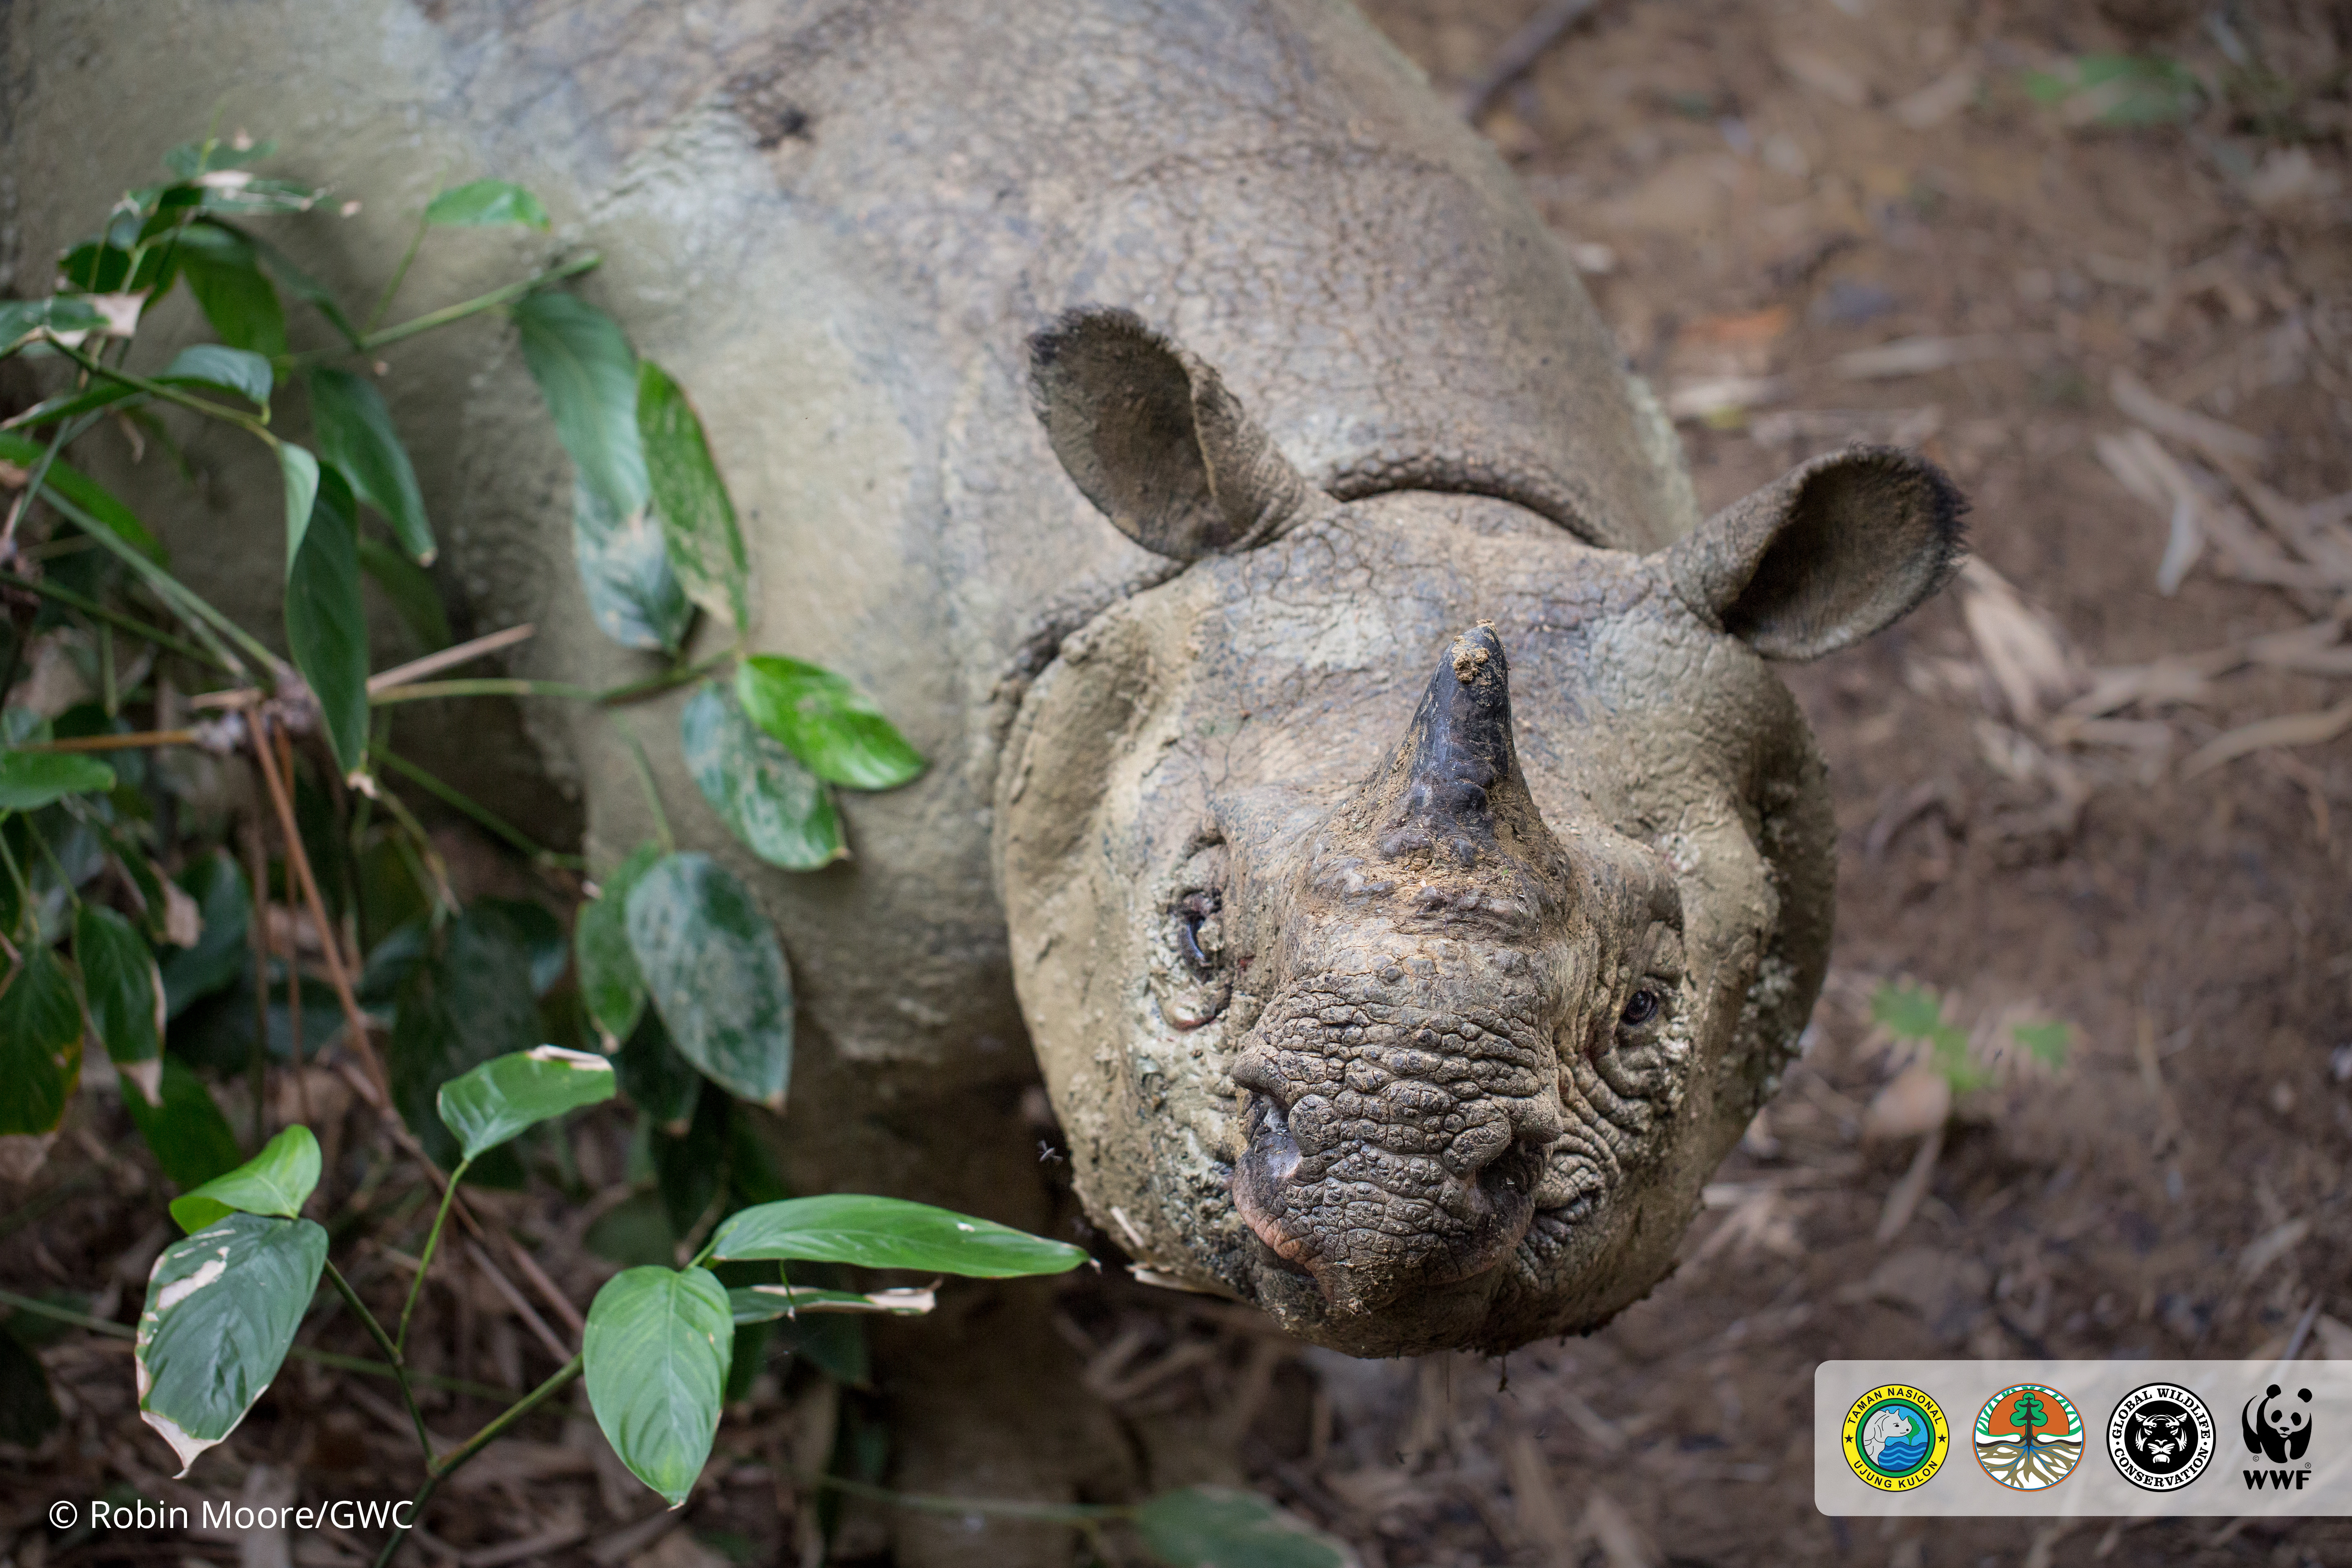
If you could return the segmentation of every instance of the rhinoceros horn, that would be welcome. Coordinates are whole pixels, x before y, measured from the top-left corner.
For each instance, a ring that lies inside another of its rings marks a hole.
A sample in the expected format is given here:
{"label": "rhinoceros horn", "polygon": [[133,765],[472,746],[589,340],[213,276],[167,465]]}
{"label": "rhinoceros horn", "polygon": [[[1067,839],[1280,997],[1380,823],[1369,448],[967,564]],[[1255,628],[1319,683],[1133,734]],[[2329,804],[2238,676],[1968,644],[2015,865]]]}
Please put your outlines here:
{"label": "rhinoceros horn", "polygon": [[1394,804],[1377,845],[1383,858],[1397,858],[1428,851],[1448,858],[1465,869],[1476,863],[1481,848],[1517,841],[1530,848],[1552,845],[1519,767],[1514,742],[1507,658],[1493,628],[1483,622],[1455,639],[1429,685],[1402,742],[1391,755],[1386,776],[1372,785],[1375,797],[1393,792]]}

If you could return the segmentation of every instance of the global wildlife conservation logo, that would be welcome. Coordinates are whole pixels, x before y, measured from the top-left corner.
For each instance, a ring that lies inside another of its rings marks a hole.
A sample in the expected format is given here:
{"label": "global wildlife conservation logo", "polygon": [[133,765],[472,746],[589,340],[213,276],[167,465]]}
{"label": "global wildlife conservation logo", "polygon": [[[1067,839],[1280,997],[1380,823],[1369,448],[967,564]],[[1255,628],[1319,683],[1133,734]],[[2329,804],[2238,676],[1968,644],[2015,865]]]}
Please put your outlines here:
{"label": "global wildlife conservation logo", "polygon": [[2119,1473],[2134,1485],[2149,1491],[2168,1492],[2188,1486],[2201,1475],[2213,1457],[2217,1446],[2215,1422],[2204,1402],[2194,1392],[2176,1384],[2154,1383],[2134,1390],[2117,1406],[2107,1424],[2108,1452]]}
{"label": "global wildlife conservation logo", "polygon": [[1974,1436],[1975,1452],[1980,1466],[1994,1481],[2016,1490],[2037,1491],[2056,1485],[2074,1472],[2084,1452],[2084,1426],[2075,1406],[2063,1394],[2045,1384],[2027,1383],[2002,1389],[1983,1405],[1977,1419]]}
{"label": "global wildlife conservation logo", "polygon": [[2299,1388],[2292,1399],[2284,1398],[2281,1384],[2270,1384],[2263,1394],[2248,1399],[2242,1413],[2242,1429],[2249,1454],[2259,1459],[2267,1458],[2273,1468],[2246,1468],[2242,1473],[2247,1489],[2302,1489],[2308,1485],[2312,1472],[2308,1464],[2293,1468],[2306,1454],[2314,1432],[2310,1388]]}
{"label": "global wildlife conservation logo", "polygon": [[1921,1486],[1933,1478],[1949,1452],[1949,1426],[1938,1405],[1923,1391],[1906,1385],[1883,1385],[1864,1393],[1848,1408],[1842,1426],[1842,1450],[1851,1471],[1859,1479],[1881,1491],[1904,1491]]}

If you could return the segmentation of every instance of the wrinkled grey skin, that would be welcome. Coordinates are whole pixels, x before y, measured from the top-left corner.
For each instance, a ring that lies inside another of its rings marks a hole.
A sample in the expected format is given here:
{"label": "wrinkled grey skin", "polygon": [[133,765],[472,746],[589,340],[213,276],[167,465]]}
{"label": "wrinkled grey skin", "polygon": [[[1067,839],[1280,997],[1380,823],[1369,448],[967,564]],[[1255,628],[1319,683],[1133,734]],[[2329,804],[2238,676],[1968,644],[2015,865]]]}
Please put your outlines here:
{"label": "wrinkled grey skin", "polygon": [[[1509,174],[1350,10],[1325,4],[662,4],[650,0],[264,0],[189,7],[17,1],[4,11],[11,286],[39,292],[49,258],[215,113],[287,144],[279,171],[367,198],[358,216],[273,229],[308,266],[368,298],[437,184],[491,174],[523,181],[604,265],[583,287],[695,395],[745,519],[755,576],[751,645],[824,662],[874,693],[934,765],[908,789],[845,801],[856,864],[806,878],[767,871],[730,847],[663,742],[650,747],[682,839],[730,858],[781,923],[801,986],[799,1059],[786,1138],[795,1184],[888,1190],[1037,1225],[1046,1211],[1015,1105],[1034,1044],[1094,1221],[1160,1275],[1256,1300],[1298,1334],[1367,1355],[1511,1343],[1601,1321],[1659,1277],[1711,1168],[1765,1093],[1818,988],[1829,926],[1831,832],[1817,759],[1768,657],[1811,657],[1877,629],[1933,589],[1952,550],[1958,502],[1937,475],[1895,453],[1830,460],[1700,526],[1673,440]],[[395,352],[387,387],[448,550],[442,581],[464,625],[538,624],[518,672],[602,685],[650,668],[595,632],[569,567],[568,474],[508,339],[484,325]],[[266,621],[276,596],[276,479],[252,442],[207,431],[191,447],[231,501],[197,519],[161,464],[100,466],[173,539],[184,569],[235,613]],[[600,718],[541,708],[528,721],[547,775],[584,802],[591,858],[609,865],[651,829],[626,754]],[[530,236],[436,236],[403,295],[418,309],[505,281],[548,253]],[[442,753],[529,826],[561,817],[545,793],[500,783],[491,712],[461,718]],[[191,331],[184,309],[159,315],[143,357]],[[641,735],[673,728],[679,697],[635,712]]]}

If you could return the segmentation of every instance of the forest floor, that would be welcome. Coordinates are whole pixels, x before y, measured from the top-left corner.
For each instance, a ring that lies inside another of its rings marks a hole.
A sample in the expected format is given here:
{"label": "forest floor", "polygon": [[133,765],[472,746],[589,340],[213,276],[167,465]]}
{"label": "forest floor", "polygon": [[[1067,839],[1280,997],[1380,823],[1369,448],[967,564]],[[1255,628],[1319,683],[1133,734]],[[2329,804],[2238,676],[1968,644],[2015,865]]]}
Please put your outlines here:
{"label": "forest floor", "polygon": [[[1058,1318],[1097,1393],[1139,1423],[1222,1435],[1223,1472],[1349,1541],[1367,1567],[2022,1563],[2352,1563],[2352,1521],[1843,1521],[1812,1505],[1812,1370],[1832,1357],[2352,1357],[2352,189],[2346,86],[2352,26],[2325,0],[1601,0],[1478,117],[1565,240],[1629,357],[1675,410],[1708,509],[1851,438],[1918,445],[1970,495],[1973,565],[1955,587],[1867,646],[1787,672],[1828,755],[1841,834],[1838,939],[1806,1052],[1714,1183],[1674,1276],[1602,1331],[1510,1356],[1367,1364],[1296,1348],[1231,1306],[1120,1283],[1076,1286]],[[539,1562],[682,1568],[814,1559],[815,1516],[794,1484],[849,1426],[827,1379],[767,1376],[731,1415],[693,1506],[671,1515],[625,1478],[584,1416],[491,1451],[438,1504],[425,1552],[459,1568]],[[123,1342],[69,1333],[42,1351],[67,1421],[35,1464],[0,1463],[0,1563],[286,1562],[287,1542],[196,1533],[53,1536],[35,1521],[57,1489],[189,1499],[136,1420]],[[167,1234],[152,1183],[102,1108],[75,1115],[33,1202],[1,1219],[12,1277],[73,1286],[94,1318],[121,1321]],[[324,1476],[344,1495],[398,1495],[407,1422],[378,1386],[305,1361],[197,1475],[204,1494],[267,1500]],[[583,1246],[607,1214],[487,1194],[479,1206],[541,1242],[551,1281],[535,1310],[474,1247],[426,1310],[436,1371],[523,1387],[570,1331],[545,1297],[584,1302],[611,1267]],[[1533,9],[1529,0],[1390,0],[1372,16],[1446,93],[1481,77]],[[1958,1094],[1873,1020],[1890,985],[1932,989],[1989,1082]],[[2007,1047],[2015,1025],[2057,1022],[2071,1040],[2056,1066]],[[291,1545],[305,1568],[361,1563],[361,1542],[317,1533]],[[620,1135],[579,1142],[583,1180],[621,1173]],[[311,1119],[339,1124],[349,1086],[319,1071]],[[434,1395],[427,1418],[462,1430],[462,1398]],[[873,1517],[851,1509],[837,1546],[853,1556]],[[375,1290],[398,1289],[400,1255],[382,1247]],[[2102,60],[2143,62],[2101,84]]]}

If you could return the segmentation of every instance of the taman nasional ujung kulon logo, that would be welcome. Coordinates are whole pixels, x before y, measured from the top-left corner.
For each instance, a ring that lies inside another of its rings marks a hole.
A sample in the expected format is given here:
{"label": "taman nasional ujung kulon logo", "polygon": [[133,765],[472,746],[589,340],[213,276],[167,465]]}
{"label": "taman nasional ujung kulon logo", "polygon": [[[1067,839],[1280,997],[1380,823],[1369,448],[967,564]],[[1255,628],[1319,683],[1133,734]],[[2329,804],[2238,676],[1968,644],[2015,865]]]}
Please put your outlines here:
{"label": "taman nasional ujung kulon logo", "polygon": [[2210,1411],[2195,1393],[2176,1384],[2155,1383],[2136,1389],[2120,1402],[2107,1424],[2108,1452],[2119,1473],[2134,1485],[2149,1491],[2170,1492],[2189,1485],[2204,1472],[2217,1449],[2216,1428]]}
{"label": "taman nasional ujung kulon logo", "polygon": [[1883,1491],[1905,1491],[1924,1484],[1935,1475],[1948,1453],[1950,1437],[1948,1421],[1935,1400],[1919,1389],[1905,1385],[1883,1385],[1863,1394],[1849,1408],[1842,1425],[1842,1450],[1851,1471],[1867,1484]]}
{"label": "taman nasional ujung kulon logo", "polygon": [[2075,1406],[2065,1394],[2045,1384],[2027,1383],[2002,1389],[1982,1406],[1975,1425],[1974,1442],[1978,1460],[1990,1478],[2006,1488],[2034,1492],[2054,1486],[2073,1473],[2084,1449],[2084,1427]]}
{"label": "taman nasional ujung kulon logo", "polygon": [[2269,1467],[2247,1468],[2242,1473],[2248,1489],[2301,1490],[2309,1485],[2311,1466],[2298,1464],[2305,1456],[2313,1436],[2312,1389],[2300,1388],[2288,1397],[2279,1384],[2270,1384],[2263,1394],[2249,1397],[2242,1412],[2242,1430],[2249,1455],[2270,1461]]}

